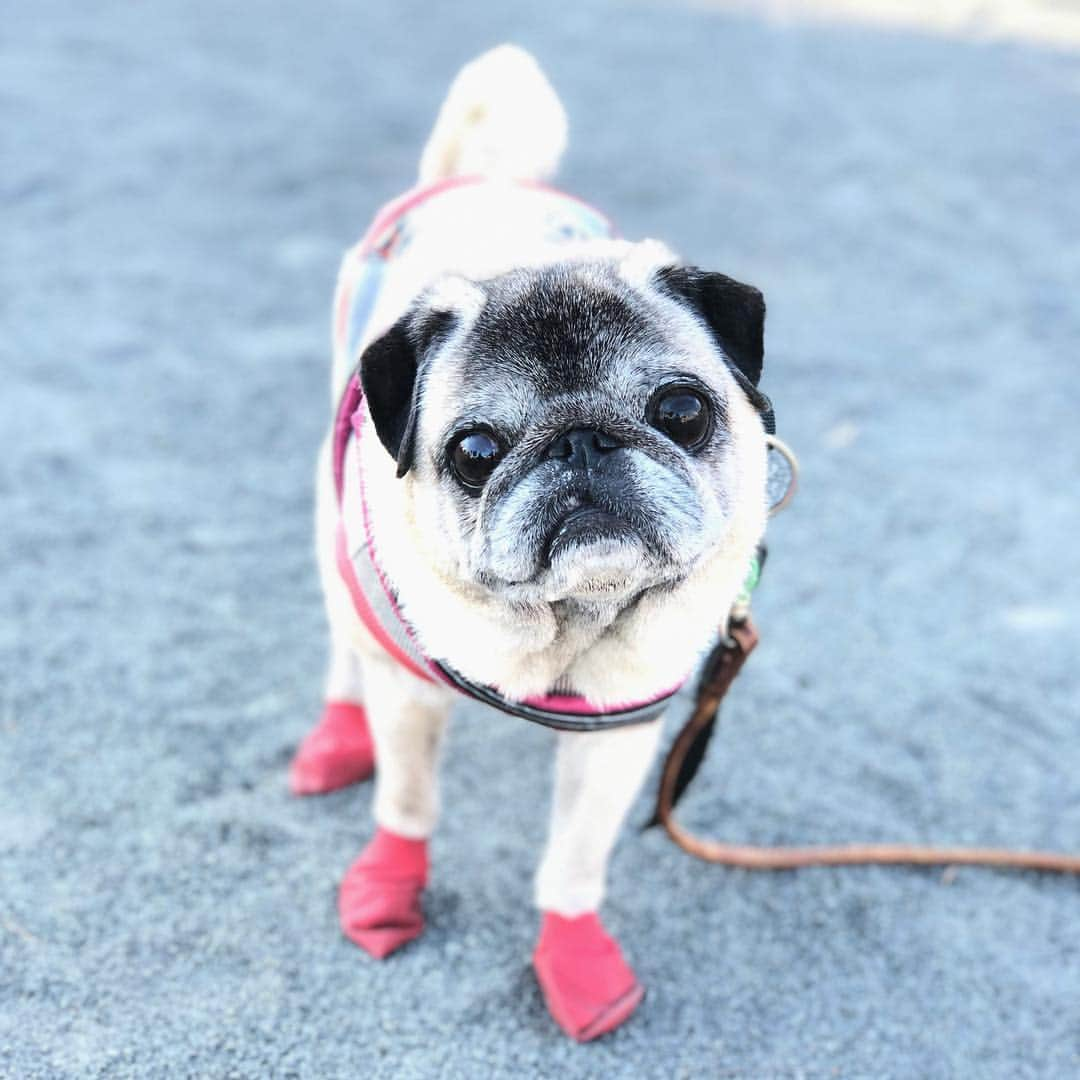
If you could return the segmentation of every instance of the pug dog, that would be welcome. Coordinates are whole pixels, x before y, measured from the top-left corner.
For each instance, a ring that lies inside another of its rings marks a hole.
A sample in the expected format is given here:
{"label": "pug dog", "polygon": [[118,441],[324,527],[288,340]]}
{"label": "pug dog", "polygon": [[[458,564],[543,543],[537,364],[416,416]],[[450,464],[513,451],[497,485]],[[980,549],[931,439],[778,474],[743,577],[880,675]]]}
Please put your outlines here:
{"label": "pug dog", "polygon": [[540,924],[533,964],[550,1014],[569,1036],[588,1041],[622,1024],[642,1001],[643,989],[600,917],[609,854],[656,752],[663,708],[714,639],[743,582],[766,522],[766,400],[757,388],[762,369],[764,301],[756,288],[684,264],[661,242],[621,240],[602,213],[547,185],[567,142],[564,108],[530,54],[503,45],[465,67],[452,85],[420,160],[419,186],[386,207],[343,261],[335,302],[332,395],[335,419],[320,455],[317,473],[317,550],[332,638],[325,711],[291,765],[291,788],[300,795],[327,791],[375,774],[373,837],[346,873],[338,894],[341,929],[358,947],[380,960],[422,933],[429,840],[437,819],[439,750],[451,708],[462,695],[558,729],[550,834],[534,882]]}

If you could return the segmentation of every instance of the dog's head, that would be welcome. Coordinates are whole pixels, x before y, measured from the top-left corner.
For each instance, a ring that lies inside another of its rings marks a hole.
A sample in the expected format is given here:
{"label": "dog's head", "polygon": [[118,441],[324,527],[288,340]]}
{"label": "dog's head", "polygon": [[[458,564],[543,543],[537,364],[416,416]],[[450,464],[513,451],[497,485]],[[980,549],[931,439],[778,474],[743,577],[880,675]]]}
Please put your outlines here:
{"label": "dog's head", "polygon": [[719,274],[664,263],[648,245],[637,245],[621,258],[565,262],[512,272],[479,282],[448,278],[428,289],[402,318],[363,352],[360,375],[375,431],[408,482],[415,528],[448,572],[464,584],[524,602],[591,601],[624,606],[653,587],[676,585],[725,540],[741,512],[763,521],[764,490],[745,477],[760,478],[765,443],[757,411],[768,405],[756,388],[762,370],[764,303],[759,291]]}

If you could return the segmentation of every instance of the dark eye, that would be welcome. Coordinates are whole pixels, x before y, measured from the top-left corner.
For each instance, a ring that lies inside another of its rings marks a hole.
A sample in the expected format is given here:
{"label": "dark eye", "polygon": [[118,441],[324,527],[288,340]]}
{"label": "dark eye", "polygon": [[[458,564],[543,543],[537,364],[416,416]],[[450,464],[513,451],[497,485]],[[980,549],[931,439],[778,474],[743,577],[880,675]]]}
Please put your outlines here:
{"label": "dark eye", "polygon": [[485,431],[471,431],[458,436],[451,444],[450,458],[453,469],[462,485],[472,491],[477,492],[483,487],[503,456],[502,448],[494,436]]}
{"label": "dark eye", "polygon": [[648,418],[650,423],[677,444],[687,449],[696,449],[704,444],[710,433],[711,425],[711,412],[707,400],[695,390],[683,386],[663,391],[651,405]]}

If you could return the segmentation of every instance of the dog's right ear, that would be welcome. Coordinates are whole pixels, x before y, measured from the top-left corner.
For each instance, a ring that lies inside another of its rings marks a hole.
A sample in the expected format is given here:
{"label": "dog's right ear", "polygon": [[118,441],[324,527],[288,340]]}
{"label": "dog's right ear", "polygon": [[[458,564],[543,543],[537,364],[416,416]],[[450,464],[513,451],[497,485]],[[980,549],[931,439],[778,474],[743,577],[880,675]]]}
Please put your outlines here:
{"label": "dog's right ear", "polygon": [[423,378],[427,359],[435,345],[450,331],[454,318],[451,312],[424,307],[411,309],[363,351],[359,366],[360,380],[377,435],[384,446],[397,463],[397,477],[402,477],[412,468]]}

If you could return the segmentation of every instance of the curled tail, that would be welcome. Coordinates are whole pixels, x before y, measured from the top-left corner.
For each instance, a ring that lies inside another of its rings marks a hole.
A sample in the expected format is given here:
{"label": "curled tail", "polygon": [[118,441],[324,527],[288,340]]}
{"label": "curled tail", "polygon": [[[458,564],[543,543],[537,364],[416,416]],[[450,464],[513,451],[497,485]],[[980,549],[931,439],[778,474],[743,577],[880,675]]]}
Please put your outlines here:
{"label": "curled tail", "polygon": [[420,160],[419,179],[424,184],[457,175],[479,175],[521,179],[546,180],[554,176],[567,142],[567,118],[561,102],[534,58],[527,51],[506,43],[479,56],[460,70],[444,101]]}

